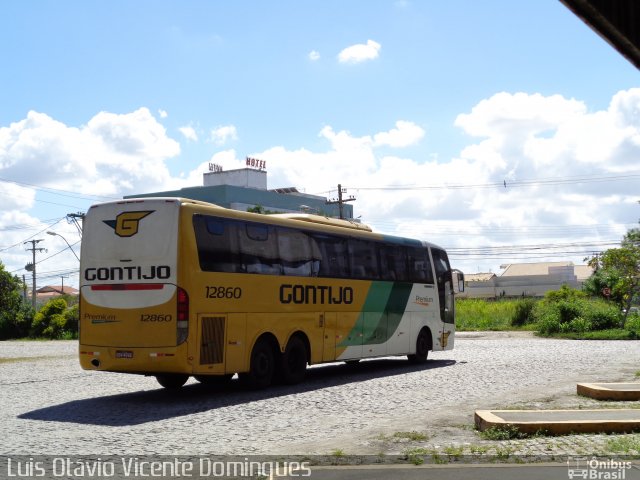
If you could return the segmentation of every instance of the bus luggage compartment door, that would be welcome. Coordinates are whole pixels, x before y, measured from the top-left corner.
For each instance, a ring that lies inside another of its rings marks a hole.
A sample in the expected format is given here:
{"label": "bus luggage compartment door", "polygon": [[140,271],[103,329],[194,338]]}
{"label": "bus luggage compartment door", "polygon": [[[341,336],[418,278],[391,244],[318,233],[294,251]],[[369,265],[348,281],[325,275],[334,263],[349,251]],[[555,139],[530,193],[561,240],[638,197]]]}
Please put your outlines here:
{"label": "bus luggage compartment door", "polygon": [[201,372],[214,373],[224,373],[227,316],[222,314],[211,313],[198,315],[198,359],[196,369]]}

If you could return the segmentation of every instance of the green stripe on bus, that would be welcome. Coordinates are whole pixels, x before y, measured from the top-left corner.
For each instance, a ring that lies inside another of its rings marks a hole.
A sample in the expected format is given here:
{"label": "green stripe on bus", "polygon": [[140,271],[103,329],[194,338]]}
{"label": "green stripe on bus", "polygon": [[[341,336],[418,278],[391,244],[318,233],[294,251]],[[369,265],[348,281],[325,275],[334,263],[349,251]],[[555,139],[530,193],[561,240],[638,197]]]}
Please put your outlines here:
{"label": "green stripe on bus", "polygon": [[391,337],[396,331],[407,306],[409,298],[413,285],[409,283],[394,283],[393,289],[388,301],[386,309],[388,313],[387,332],[387,339]]}
{"label": "green stripe on bus", "polygon": [[[378,344],[386,342],[395,332],[401,320],[407,304],[412,287],[411,283],[373,282],[370,288],[361,312],[358,316],[357,320],[349,334],[338,346],[343,347],[367,344]],[[362,331],[362,336],[357,334]]]}

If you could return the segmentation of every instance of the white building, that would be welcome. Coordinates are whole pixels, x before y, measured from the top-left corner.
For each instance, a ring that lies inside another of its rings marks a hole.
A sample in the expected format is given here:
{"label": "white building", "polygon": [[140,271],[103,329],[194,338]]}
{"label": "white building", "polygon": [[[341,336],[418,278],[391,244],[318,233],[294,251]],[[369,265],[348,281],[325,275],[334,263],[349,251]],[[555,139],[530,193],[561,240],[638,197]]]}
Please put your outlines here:
{"label": "white building", "polygon": [[563,284],[576,289],[581,289],[584,282],[594,272],[589,265],[575,265],[571,262],[543,262],[541,263],[527,263],[502,265],[503,272],[499,275],[492,273],[465,274],[465,291],[459,297],[468,298],[489,298],[522,296],[533,297],[542,297],[547,291],[558,290]]}

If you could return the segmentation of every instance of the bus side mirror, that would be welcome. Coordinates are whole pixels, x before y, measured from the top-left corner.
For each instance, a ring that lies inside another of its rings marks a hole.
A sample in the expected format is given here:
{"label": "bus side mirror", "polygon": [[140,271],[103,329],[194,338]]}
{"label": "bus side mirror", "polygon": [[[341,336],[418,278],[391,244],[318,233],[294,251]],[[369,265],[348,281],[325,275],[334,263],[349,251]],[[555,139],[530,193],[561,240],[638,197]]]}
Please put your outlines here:
{"label": "bus side mirror", "polygon": [[452,271],[454,283],[454,291],[455,293],[459,293],[464,292],[464,274],[461,270],[454,269]]}

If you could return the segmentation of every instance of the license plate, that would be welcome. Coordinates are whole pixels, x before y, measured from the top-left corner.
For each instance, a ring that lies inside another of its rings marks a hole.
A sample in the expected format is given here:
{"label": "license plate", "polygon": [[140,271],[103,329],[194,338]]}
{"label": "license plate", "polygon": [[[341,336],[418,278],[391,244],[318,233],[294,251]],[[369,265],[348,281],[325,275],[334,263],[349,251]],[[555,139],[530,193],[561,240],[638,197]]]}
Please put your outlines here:
{"label": "license plate", "polygon": [[131,351],[127,351],[117,350],[115,356],[116,358],[125,359],[132,359],[133,357],[133,352]]}

